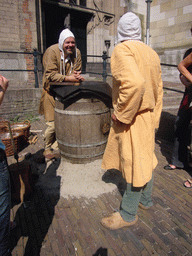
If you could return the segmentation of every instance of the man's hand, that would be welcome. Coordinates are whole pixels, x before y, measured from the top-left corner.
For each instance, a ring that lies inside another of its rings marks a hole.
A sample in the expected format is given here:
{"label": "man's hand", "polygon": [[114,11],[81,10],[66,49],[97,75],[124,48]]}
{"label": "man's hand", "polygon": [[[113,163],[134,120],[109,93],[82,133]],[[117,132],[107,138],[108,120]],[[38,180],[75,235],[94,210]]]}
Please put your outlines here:
{"label": "man's hand", "polygon": [[0,106],[2,102],[6,91],[8,87],[9,83],[9,82],[6,78],[1,75],[0,76]]}
{"label": "man's hand", "polygon": [[9,83],[9,82],[4,76],[0,75],[0,90],[5,92],[7,90]]}
{"label": "man's hand", "polygon": [[117,119],[117,118],[113,112],[111,116],[113,122],[117,125],[123,125],[123,123]]}
{"label": "man's hand", "polygon": [[74,71],[74,75],[76,79],[77,78],[79,81],[84,81],[85,80],[83,76],[79,75],[81,74],[81,71]]}
{"label": "man's hand", "polygon": [[64,81],[69,82],[80,82],[84,81],[84,77],[80,75],[81,73],[81,71],[74,71],[74,73],[68,76],[66,76]]}

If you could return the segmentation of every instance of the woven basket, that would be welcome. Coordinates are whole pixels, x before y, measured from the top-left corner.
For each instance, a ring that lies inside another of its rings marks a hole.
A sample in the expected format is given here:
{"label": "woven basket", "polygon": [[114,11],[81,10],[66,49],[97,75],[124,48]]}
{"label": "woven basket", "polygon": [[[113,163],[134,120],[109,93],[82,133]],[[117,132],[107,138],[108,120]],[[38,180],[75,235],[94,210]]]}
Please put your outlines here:
{"label": "woven basket", "polygon": [[[5,152],[7,157],[10,156],[14,155],[14,151],[11,141],[10,133],[8,132],[4,132],[0,133],[0,138],[5,146],[6,148],[5,147]],[[12,135],[13,135],[13,139],[15,146],[16,152],[19,152],[20,148],[21,141],[20,143],[20,141],[22,136],[21,132],[13,132]]]}
{"label": "woven basket", "polygon": [[21,133],[23,137],[21,143],[27,143],[28,141],[29,134],[30,130],[30,126],[31,126],[29,121],[27,120],[26,120],[22,123],[17,123],[11,124],[11,129],[13,132],[17,132]]}

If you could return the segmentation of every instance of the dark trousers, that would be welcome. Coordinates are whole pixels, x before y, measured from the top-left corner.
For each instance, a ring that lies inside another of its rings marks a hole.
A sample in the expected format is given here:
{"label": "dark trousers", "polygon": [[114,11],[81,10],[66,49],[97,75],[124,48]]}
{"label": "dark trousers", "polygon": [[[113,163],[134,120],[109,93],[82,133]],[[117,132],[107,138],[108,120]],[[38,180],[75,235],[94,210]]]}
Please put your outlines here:
{"label": "dark trousers", "polygon": [[182,104],[178,112],[175,123],[175,134],[174,145],[171,160],[171,164],[177,166],[175,167],[183,168],[188,166],[188,150],[187,148],[189,144],[190,146],[191,136],[191,132],[189,128],[191,117],[191,109],[186,106],[182,106]]}
{"label": "dark trousers", "polygon": [[10,222],[10,211],[11,207],[10,202],[11,202],[10,197],[10,178],[8,169],[7,160],[4,150],[0,149],[0,256],[2,255],[5,256],[9,255],[9,242]]}

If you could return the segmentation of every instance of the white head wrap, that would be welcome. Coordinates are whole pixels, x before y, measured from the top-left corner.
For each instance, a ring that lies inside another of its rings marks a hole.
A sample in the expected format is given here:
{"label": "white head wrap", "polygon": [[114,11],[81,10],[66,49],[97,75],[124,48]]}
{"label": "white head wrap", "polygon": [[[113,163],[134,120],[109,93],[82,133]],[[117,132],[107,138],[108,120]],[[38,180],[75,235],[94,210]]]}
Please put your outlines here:
{"label": "white head wrap", "polygon": [[64,29],[60,34],[59,39],[59,48],[62,52],[63,50],[63,44],[65,40],[69,37],[71,37],[75,38],[74,34],[68,29]]}
{"label": "white head wrap", "polygon": [[119,43],[125,40],[141,40],[141,24],[140,20],[138,16],[131,12],[127,12],[127,13],[123,15],[120,19],[118,23],[117,32],[117,42]]}
{"label": "white head wrap", "polygon": [[[71,37],[75,38],[74,34],[67,28],[68,29],[64,29],[60,34],[58,42],[59,44],[59,49],[62,53],[61,54],[61,60],[63,60],[63,71],[65,76],[65,62],[66,61],[69,59],[70,61],[70,58],[67,59],[65,60],[64,53],[63,46],[64,41],[69,37]],[[73,67],[73,63],[71,61],[71,67],[70,74]],[[60,64],[60,72],[62,75],[62,67]],[[77,56],[77,53],[76,54]]]}

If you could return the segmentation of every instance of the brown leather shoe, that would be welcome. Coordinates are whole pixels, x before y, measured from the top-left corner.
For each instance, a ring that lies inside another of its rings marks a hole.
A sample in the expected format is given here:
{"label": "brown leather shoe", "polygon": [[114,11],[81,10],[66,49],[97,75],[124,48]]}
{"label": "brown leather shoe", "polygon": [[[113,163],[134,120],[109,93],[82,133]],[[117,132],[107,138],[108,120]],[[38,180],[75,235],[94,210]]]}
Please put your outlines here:
{"label": "brown leather shoe", "polygon": [[119,212],[116,212],[111,215],[112,216],[106,217],[101,219],[101,224],[105,227],[109,229],[114,230],[119,229],[125,227],[129,227],[133,225],[137,222],[138,218],[137,214],[136,217],[134,221],[130,222],[128,222],[124,221]]}
{"label": "brown leather shoe", "polygon": [[139,208],[146,210],[150,209],[152,207],[150,206],[147,207],[140,203],[139,204]]}

